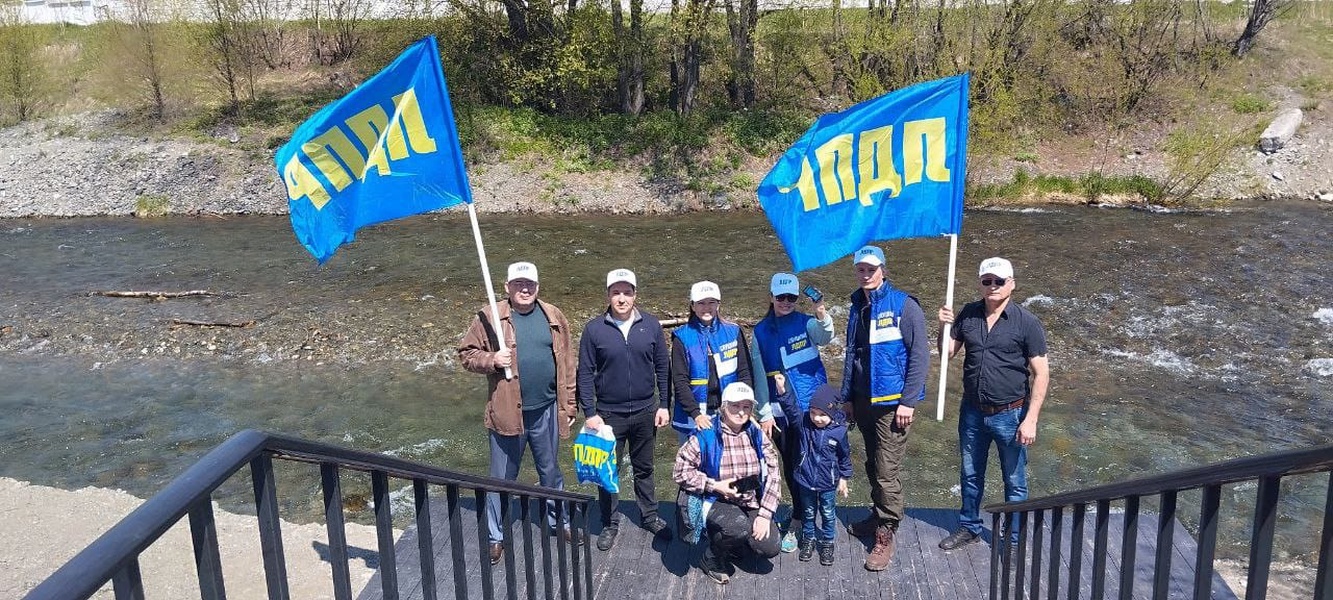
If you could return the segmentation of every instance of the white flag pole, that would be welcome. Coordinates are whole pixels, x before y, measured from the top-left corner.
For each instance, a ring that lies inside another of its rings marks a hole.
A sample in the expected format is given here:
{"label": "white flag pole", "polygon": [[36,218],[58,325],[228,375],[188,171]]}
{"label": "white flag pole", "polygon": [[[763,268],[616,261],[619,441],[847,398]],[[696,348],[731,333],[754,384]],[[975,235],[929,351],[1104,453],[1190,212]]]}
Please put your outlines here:
{"label": "white flag pole", "polygon": [[[478,254],[489,305],[493,327],[497,335],[498,342],[502,347],[504,343],[503,331],[501,324],[492,282],[482,240],[478,220],[473,202],[467,202],[467,208]],[[504,370],[505,379],[512,379],[512,370],[507,366]]]}
{"label": "white flag pole", "polygon": [[[941,355],[939,374],[937,405],[937,421],[942,421],[944,417],[949,350],[952,346],[950,335],[951,323],[945,323],[942,328],[940,349]],[[950,242],[948,277],[945,305],[952,310],[955,279],[955,274],[958,238],[958,234],[949,234]]]}

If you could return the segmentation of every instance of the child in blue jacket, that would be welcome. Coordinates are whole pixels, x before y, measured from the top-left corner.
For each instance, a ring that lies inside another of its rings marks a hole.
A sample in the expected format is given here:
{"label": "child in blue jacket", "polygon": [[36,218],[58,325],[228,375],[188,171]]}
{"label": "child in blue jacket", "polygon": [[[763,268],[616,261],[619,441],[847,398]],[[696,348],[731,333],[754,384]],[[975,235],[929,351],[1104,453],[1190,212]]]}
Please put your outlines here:
{"label": "child in blue jacket", "polygon": [[[798,560],[810,561],[817,547],[821,565],[832,566],[834,557],[834,537],[836,529],[836,493],[848,498],[848,482],[852,474],[850,451],[845,417],[840,408],[842,403],[838,390],[827,383],[817,388],[804,415],[797,416],[789,413],[796,403],[782,375],[775,375],[775,382],[779,394],[778,405],[789,412],[788,421],[800,441],[794,473],[797,493],[801,494],[804,511],[802,516],[803,529],[799,545]],[[817,540],[816,513],[821,520]]]}

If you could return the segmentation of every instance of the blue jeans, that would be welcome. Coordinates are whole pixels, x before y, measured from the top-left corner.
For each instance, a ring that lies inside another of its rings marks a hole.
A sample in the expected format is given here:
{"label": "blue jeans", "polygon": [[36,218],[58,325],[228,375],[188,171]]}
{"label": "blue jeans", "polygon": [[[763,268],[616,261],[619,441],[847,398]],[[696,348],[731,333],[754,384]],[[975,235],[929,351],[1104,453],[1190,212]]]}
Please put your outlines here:
{"label": "blue jeans", "polygon": [[[1018,427],[1026,413],[1026,408],[1007,410],[987,417],[976,406],[963,402],[958,427],[961,464],[960,477],[962,503],[959,515],[960,526],[979,536],[984,528],[980,510],[990,445],[994,442],[1003,474],[1005,502],[1025,500],[1027,496],[1026,449],[1017,439]],[[1008,527],[1012,541],[1017,539],[1018,514],[1010,516]]]}
{"label": "blue jeans", "polygon": [[[513,481],[517,479],[525,446],[531,446],[534,463],[541,486],[557,490],[564,490],[563,477],[557,458],[559,435],[557,406],[553,403],[547,409],[523,412],[525,430],[521,435],[507,436],[489,432],[490,448],[490,477]],[[503,541],[502,525],[500,521],[501,505],[498,493],[487,494],[487,519],[490,542],[497,543]],[[548,521],[553,530],[557,526],[555,502],[548,502]]]}
{"label": "blue jeans", "polygon": [[[816,539],[822,543],[833,543],[836,527],[836,519],[835,508],[836,490],[818,491],[808,489],[798,485],[798,492],[800,500],[803,535],[804,539]],[[816,528],[815,517],[817,511],[821,520],[818,539],[816,536]]]}

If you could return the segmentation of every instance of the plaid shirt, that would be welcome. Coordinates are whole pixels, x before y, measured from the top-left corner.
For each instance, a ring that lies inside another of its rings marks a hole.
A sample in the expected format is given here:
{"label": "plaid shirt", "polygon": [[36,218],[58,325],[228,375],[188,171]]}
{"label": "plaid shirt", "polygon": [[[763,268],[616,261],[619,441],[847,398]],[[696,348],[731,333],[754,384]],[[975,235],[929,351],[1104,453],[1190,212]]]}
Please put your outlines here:
{"label": "plaid shirt", "polygon": [[[755,459],[753,445],[748,435],[743,431],[738,433],[723,424],[721,428],[722,447],[718,479],[710,479],[701,469],[701,453],[698,439],[692,435],[679,450],[673,469],[673,480],[689,492],[700,494],[713,490],[717,481],[761,474],[761,467]],[[763,443],[764,460],[767,465],[767,476],[762,500],[756,499],[756,493],[748,491],[740,495],[738,500],[731,500],[719,497],[719,501],[731,502],[744,508],[759,508],[759,516],[772,519],[781,497],[780,482],[781,474],[776,451],[768,436],[764,436]]]}

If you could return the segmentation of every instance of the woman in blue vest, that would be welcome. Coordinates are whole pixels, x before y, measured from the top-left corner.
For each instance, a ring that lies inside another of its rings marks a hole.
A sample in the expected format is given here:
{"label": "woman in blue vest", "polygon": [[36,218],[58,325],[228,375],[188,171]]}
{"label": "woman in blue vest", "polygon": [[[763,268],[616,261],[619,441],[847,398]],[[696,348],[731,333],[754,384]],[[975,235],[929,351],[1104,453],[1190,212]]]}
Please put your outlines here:
{"label": "woman in blue vest", "polygon": [[782,406],[773,412],[779,431],[773,434],[775,444],[781,453],[783,476],[793,501],[792,511],[780,524],[784,534],[781,546],[783,552],[792,552],[797,548],[796,529],[791,526],[794,515],[803,514],[792,476],[800,441],[798,436],[784,435],[788,423],[800,423],[817,388],[828,381],[818,347],[828,343],[834,335],[834,324],[822,301],[814,303],[814,317],[798,310],[799,280],[794,274],[778,273],[772,276],[770,284],[771,299],[768,313],[755,327],[753,331],[762,363],[770,400],[782,397],[775,386],[775,375],[784,374],[795,406]]}
{"label": "woman in blue vest", "polygon": [[672,333],[672,353],[670,366],[673,397],[672,427],[679,432],[682,444],[695,429],[709,429],[720,404],[721,392],[728,384],[740,381],[752,386],[750,347],[739,325],[725,320],[720,315],[720,290],[714,282],[700,281],[692,285],[690,296],[690,315],[687,323]]}

